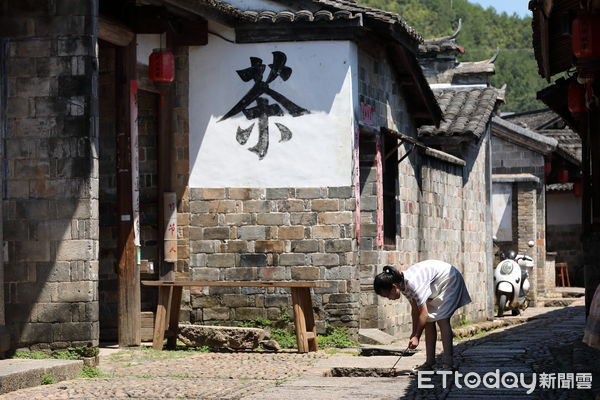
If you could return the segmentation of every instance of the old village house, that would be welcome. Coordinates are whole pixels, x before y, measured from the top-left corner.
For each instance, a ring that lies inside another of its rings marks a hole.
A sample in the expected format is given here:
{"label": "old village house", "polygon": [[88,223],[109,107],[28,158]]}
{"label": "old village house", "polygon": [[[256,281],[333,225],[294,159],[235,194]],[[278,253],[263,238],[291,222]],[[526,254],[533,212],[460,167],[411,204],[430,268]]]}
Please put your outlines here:
{"label": "old village house", "polygon": [[[288,2],[196,1],[179,0],[101,1],[1,2],[2,72],[1,123],[3,135],[3,237],[9,254],[4,264],[3,350],[21,347],[53,348],[115,340],[122,345],[136,345],[141,339],[141,313],[155,310],[156,292],[140,286],[140,279],[183,280],[313,280],[330,282],[330,287],[314,289],[313,298],[319,331],[329,324],[348,327],[354,335],[361,328],[379,328],[391,334],[402,333],[410,317],[407,303],[376,298],[369,284],[385,263],[407,265],[426,258],[441,258],[455,265],[463,272],[474,302],[456,316],[478,321],[491,315],[491,185],[489,120],[502,94],[487,85],[430,88],[417,60],[422,39],[400,16],[342,0]],[[257,317],[276,318],[291,304],[287,288],[212,288],[184,290],[181,319],[188,322],[233,324]],[[148,60],[154,49],[168,49],[174,54],[174,82],[148,80]]]}

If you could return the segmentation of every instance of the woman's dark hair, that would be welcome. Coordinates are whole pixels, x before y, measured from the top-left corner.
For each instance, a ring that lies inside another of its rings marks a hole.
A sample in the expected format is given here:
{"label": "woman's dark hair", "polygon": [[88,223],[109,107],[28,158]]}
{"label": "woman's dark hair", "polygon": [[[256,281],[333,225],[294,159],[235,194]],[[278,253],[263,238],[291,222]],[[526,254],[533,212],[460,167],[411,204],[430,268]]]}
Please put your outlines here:
{"label": "woman's dark hair", "polygon": [[377,275],[374,280],[374,289],[377,294],[383,296],[385,296],[391,291],[393,283],[394,284],[400,285],[404,280],[403,273],[399,272],[395,267],[388,265],[383,267],[383,272]]}

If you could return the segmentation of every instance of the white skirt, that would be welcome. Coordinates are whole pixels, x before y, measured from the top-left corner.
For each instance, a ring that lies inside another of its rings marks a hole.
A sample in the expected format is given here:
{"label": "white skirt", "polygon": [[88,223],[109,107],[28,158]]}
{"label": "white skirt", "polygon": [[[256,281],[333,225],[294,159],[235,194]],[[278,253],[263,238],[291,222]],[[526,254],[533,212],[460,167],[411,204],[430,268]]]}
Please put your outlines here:
{"label": "white skirt", "polygon": [[440,275],[431,283],[431,289],[432,293],[426,302],[428,311],[428,315],[427,322],[431,322],[451,317],[457,309],[471,302],[471,299],[462,276],[460,272],[453,266],[447,272]]}

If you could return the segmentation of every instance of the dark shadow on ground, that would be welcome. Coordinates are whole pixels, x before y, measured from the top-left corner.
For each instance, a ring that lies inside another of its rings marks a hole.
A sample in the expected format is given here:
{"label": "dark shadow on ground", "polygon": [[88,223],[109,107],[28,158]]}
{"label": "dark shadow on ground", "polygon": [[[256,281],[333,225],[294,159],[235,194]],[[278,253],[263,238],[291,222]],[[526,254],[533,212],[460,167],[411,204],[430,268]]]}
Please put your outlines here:
{"label": "dark shadow on ground", "polygon": [[[520,368],[527,367],[537,374],[538,386],[530,395],[525,394],[525,390],[520,388],[518,392],[502,389],[488,389],[484,396],[491,397],[495,400],[524,398],[539,399],[586,399],[595,400],[600,393],[600,351],[589,347],[582,342],[584,323],[584,306],[576,306],[552,311],[542,314],[526,323],[455,344],[454,349],[455,364],[461,374],[469,373],[469,363],[462,361],[462,354],[471,348],[496,342],[505,348],[511,339],[516,340],[515,349],[524,347],[525,352],[514,356],[514,360],[495,364],[487,372],[492,372],[497,368],[504,373],[513,370],[518,373]],[[482,394],[483,384],[471,397],[466,390],[458,396],[453,391],[452,382],[445,389],[442,384],[442,376],[432,375],[431,384],[435,387],[419,389],[417,376],[412,377],[406,395],[402,399],[475,399]],[[540,373],[552,374],[567,373],[580,374],[584,373],[592,375],[592,389],[567,389],[563,388],[551,390],[539,389]],[[531,382],[532,373],[525,373],[526,382]],[[534,332],[538,332],[536,340],[528,342]],[[438,365],[442,364],[442,356],[438,355],[436,359]],[[538,334],[545,331],[545,335]],[[478,369],[481,373],[481,364]],[[449,383],[454,380],[449,378]]]}

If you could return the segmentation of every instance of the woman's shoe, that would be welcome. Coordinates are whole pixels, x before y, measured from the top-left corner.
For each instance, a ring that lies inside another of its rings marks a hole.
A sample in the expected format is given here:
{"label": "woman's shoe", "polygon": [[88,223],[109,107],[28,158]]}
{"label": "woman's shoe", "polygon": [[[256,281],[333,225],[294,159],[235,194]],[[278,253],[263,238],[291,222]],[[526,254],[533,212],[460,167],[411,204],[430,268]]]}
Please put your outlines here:
{"label": "woman's shoe", "polygon": [[443,363],[442,365],[435,368],[435,371],[447,371],[454,372],[458,369],[454,366],[449,364]]}
{"label": "woman's shoe", "polygon": [[434,371],[434,366],[433,364],[423,363],[423,364],[416,366],[411,369],[411,375],[416,375],[418,371]]}

